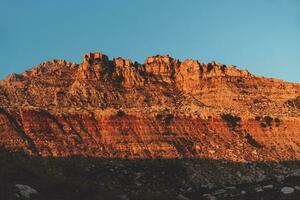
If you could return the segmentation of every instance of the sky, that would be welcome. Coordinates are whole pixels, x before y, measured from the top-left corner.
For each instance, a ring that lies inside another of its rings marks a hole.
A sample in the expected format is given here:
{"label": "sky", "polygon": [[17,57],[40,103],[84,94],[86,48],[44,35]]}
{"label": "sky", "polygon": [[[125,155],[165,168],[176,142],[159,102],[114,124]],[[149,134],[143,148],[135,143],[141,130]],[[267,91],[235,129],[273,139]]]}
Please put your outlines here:
{"label": "sky", "polygon": [[278,78],[293,82],[300,82],[300,0],[157,0],[84,0],[0,0],[0,80],[10,73],[20,73],[42,62],[53,59],[60,59],[80,63],[84,53],[92,51],[99,51],[107,55],[111,58],[118,57],[130,58],[141,63],[149,56],[159,54],[168,54],[173,57],[183,60],[187,58],[197,59],[206,63],[212,60],[228,65],[233,64],[242,69],[248,69],[251,73],[268,77]]}

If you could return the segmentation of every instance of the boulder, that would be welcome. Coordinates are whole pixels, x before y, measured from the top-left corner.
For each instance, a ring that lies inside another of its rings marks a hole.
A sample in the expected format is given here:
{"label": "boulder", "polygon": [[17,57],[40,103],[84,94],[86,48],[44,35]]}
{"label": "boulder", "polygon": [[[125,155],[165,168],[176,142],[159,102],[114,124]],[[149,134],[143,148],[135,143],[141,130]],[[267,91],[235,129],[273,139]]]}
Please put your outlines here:
{"label": "boulder", "polygon": [[293,193],[295,189],[291,187],[283,187],[281,190],[282,193],[285,194],[289,194]]}
{"label": "boulder", "polygon": [[18,193],[22,196],[26,198],[30,198],[32,196],[30,195],[37,194],[38,194],[37,190],[36,190],[33,188],[27,185],[19,184],[17,184],[15,185],[18,190],[19,190]]}

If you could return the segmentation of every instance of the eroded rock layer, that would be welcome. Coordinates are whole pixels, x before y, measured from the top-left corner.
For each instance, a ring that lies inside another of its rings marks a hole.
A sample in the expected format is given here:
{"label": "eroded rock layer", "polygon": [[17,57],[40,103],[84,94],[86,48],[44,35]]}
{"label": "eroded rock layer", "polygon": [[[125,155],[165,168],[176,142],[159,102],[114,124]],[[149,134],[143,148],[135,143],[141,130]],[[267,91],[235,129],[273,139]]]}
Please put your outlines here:
{"label": "eroded rock layer", "polygon": [[65,156],[78,155],[111,158],[198,158],[223,159],[242,162],[249,161],[261,161],[300,160],[300,154],[300,85],[252,75],[247,70],[240,70],[233,66],[227,66],[213,62],[205,64],[195,60],[186,60],[182,62],[167,55],[148,57],[144,64],[121,58],[110,59],[105,55],[97,52],[84,55],[82,64],[75,64],[61,60],[47,61],[21,74],[12,74],[0,83],[0,145],[11,151],[23,151],[30,155],[51,156]]}

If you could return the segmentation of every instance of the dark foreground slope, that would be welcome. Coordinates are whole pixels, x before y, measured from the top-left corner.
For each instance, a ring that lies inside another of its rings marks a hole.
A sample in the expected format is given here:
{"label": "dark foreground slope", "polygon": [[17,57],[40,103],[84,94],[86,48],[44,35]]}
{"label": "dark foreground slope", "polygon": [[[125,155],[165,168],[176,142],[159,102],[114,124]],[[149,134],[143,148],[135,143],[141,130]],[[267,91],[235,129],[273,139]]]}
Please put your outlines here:
{"label": "dark foreground slope", "polygon": [[[143,200],[151,200],[156,199],[165,200],[174,199],[183,200],[184,198],[194,200],[203,199],[238,199],[245,200],[260,199],[264,200],[279,199],[299,199],[300,195],[300,180],[299,161],[287,161],[278,163],[270,162],[263,162],[241,163],[218,160],[192,159],[116,159],[77,157],[52,158],[31,157],[27,156],[1,152],[0,167],[0,198],[8,200],[15,199],[23,199],[15,185],[18,184],[26,184],[38,191],[38,194],[31,195],[30,199],[38,199],[53,200],[57,199],[66,200],[82,199],[83,200],[100,200],[113,199],[120,200],[124,199]],[[284,194],[281,190],[286,187],[295,188],[291,194]]]}

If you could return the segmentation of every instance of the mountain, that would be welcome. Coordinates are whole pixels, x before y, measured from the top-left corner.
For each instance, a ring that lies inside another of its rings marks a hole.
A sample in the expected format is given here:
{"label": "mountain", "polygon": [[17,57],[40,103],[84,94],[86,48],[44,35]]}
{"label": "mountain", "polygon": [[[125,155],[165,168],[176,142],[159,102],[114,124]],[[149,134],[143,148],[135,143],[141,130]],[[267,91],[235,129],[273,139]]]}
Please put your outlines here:
{"label": "mountain", "polygon": [[231,160],[235,161],[248,160],[284,160],[300,158],[299,138],[300,122],[300,85],[251,75],[248,71],[240,70],[233,66],[227,66],[213,62],[205,64],[195,60],[186,60],[182,62],[167,55],[148,57],[143,65],[127,59],[117,58],[111,60],[105,55],[97,52],[84,55],[82,64],[75,64],[61,60],[47,61],[21,74],[12,74],[0,83],[0,121],[3,127],[0,131],[1,145],[10,150],[17,151],[24,151],[29,154],[44,156],[61,156],[80,155],[97,157],[144,158],[170,158],[193,157]]}
{"label": "mountain", "polygon": [[[192,163],[187,167],[182,167],[190,173],[197,171],[199,177],[194,185],[212,184],[215,188],[226,183],[233,184],[255,183],[277,177],[276,172],[266,173],[274,168],[274,163],[298,162],[300,158],[300,84],[252,75],[248,71],[212,62],[205,64],[198,61],[189,59],[182,61],[166,55],[159,55],[148,57],[143,64],[120,58],[110,59],[102,53],[96,52],[84,54],[82,63],[78,64],[60,60],[46,61],[21,74],[12,74],[0,82],[0,145],[5,152],[20,154],[31,159],[65,159],[77,157],[84,159],[116,159],[135,160],[139,159],[172,160],[193,159],[184,163]],[[248,164],[264,163],[269,165],[258,169],[248,170]],[[242,170],[249,178],[231,177]],[[276,165],[280,173],[286,174],[284,164]],[[214,173],[210,172],[205,160],[213,165]],[[298,168],[289,165],[291,173]],[[131,165],[127,163],[131,170],[135,168]],[[198,173],[204,170],[208,173]],[[223,164],[228,162],[236,164]],[[221,178],[216,180],[216,175]]]}

